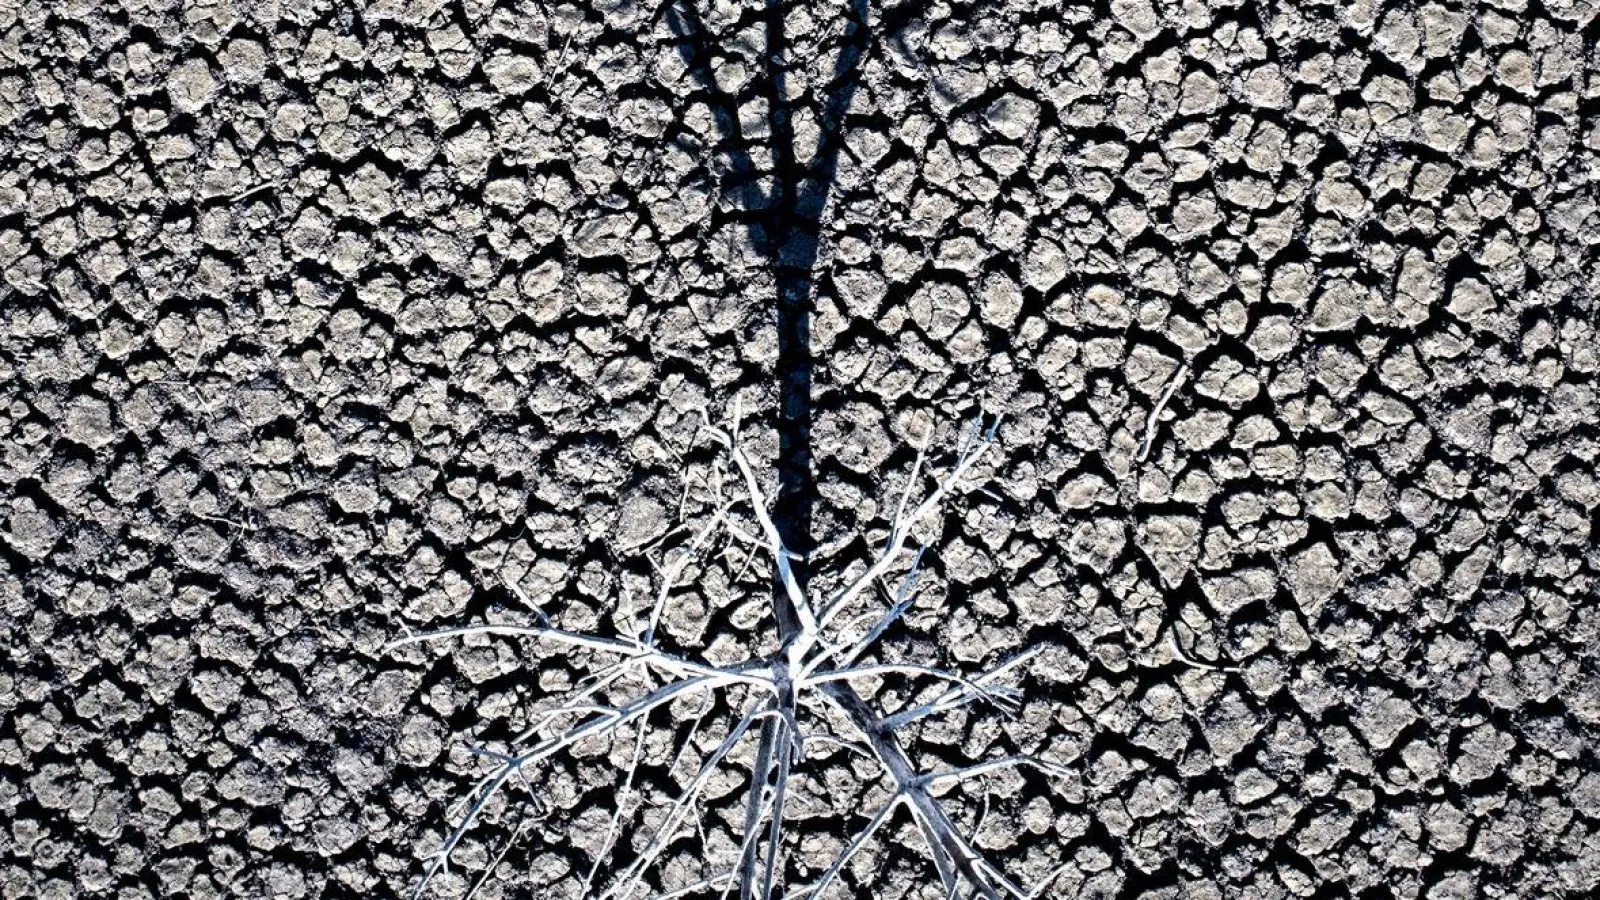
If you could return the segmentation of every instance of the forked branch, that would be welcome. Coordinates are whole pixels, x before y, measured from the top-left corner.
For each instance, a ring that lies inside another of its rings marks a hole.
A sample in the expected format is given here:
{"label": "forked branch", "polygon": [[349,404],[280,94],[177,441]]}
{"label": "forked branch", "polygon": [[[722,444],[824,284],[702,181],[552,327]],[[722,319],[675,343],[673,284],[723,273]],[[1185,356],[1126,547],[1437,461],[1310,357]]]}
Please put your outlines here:
{"label": "forked branch", "polygon": [[[958,495],[997,437],[998,421],[968,428],[949,468],[918,497],[925,459],[921,451],[900,494],[885,542],[863,571],[819,606],[793,572],[792,555],[773,519],[767,495],[736,429],[704,428],[725,451],[759,531],[745,535],[733,525],[732,507],[715,481],[706,523],[692,531],[685,554],[659,571],[660,583],[641,638],[601,637],[564,629],[541,617],[535,625],[479,624],[399,638],[391,648],[481,636],[524,638],[576,652],[579,662],[593,658],[608,660],[533,721],[507,751],[475,751],[495,764],[468,798],[467,808],[434,857],[418,891],[448,867],[452,854],[505,786],[585,739],[630,737],[632,750],[618,797],[584,881],[586,893],[615,852],[629,803],[651,799],[639,772],[654,713],[681,698],[699,696],[705,704],[668,764],[670,774],[691,752],[714,695],[743,712],[715,749],[700,759],[688,784],[662,811],[653,834],[600,891],[600,900],[631,900],[648,886],[647,879],[697,810],[712,776],[744,738],[759,740],[750,771],[734,868],[661,895],[669,897],[720,888],[724,899],[774,900],[781,888],[789,792],[803,772],[808,739],[846,747],[875,761],[894,792],[816,883],[785,895],[819,899],[840,881],[844,868],[900,808],[908,810],[948,897],[969,893],[990,900],[1030,896],[974,848],[934,790],[952,785],[972,786],[991,773],[1026,766],[1053,777],[1065,773],[1060,766],[1033,756],[1006,756],[940,772],[924,772],[911,762],[898,733],[918,720],[979,700],[1013,712],[1022,697],[1008,681],[1037,651],[1028,650],[974,677],[933,665],[896,661],[861,662],[912,606],[927,547],[918,547],[894,590],[882,589],[889,608],[858,617],[873,624],[858,636],[833,626],[843,608],[870,602],[886,578],[906,563],[908,537],[916,524]],[[653,638],[673,590],[680,589],[690,554],[700,554],[720,533],[758,547],[783,588],[774,597],[779,642],[776,650],[734,665],[715,665],[659,648]],[[856,686],[887,677],[925,682],[937,692],[930,699],[886,716],[859,693]],[[647,686],[630,695],[625,687],[642,677]],[[860,738],[836,730],[841,717]]]}

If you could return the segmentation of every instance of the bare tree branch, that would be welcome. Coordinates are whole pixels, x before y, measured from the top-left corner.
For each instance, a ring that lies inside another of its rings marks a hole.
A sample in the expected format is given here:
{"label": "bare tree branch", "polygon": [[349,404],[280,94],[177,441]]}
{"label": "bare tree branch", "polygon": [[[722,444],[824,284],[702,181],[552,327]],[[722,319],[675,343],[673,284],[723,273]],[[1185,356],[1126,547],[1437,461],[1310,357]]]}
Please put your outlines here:
{"label": "bare tree branch", "polygon": [[[910,530],[963,488],[964,480],[996,440],[996,425],[977,422],[966,430],[950,469],[916,500],[922,452],[902,489],[884,546],[863,572],[830,598],[822,617],[789,563],[793,556],[773,517],[759,478],[734,429],[705,428],[732,461],[760,531],[735,540],[756,540],[785,589],[773,594],[779,640],[777,650],[735,665],[715,666],[659,649],[650,640],[691,555],[703,551],[717,533],[734,533],[729,506],[717,490],[707,524],[694,530],[683,553],[658,571],[660,580],[643,640],[600,637],[563,629],[545,620],[535,625],[481,624],[398,638],[391,648],[480,635],[523,637],[615,658],[543,711],[514,743],[537,739],[528,749],[471,751],[495,765],[468,796],[465,813],[435,855],[418,891],[449,866],[451,855],[491,802],[513,778],[527,783],[527,770],[592,737],[616,738],[634,728],[632,747],[616,803],[583,883],[586,891],[610,857],[636,789],[652,713],[683,697],[699,696],[703,704],[666,769],[674,772],[695,741],[716,694],[748,708],[661,817],[650,839],[600,894],[603,900],[627,900],[646,887],[646,879],[698,805],[711,776],[744,737],[756,730],[759,740],[749,778],[736,865],[700,885],[738,891],[739,900],[773,900],[782,880],[787,799],[806,752],[802,713],[825,724],[812,739],[849,748],[874,760],[892,784],[894,795],[817,883],[797,896],[819,897],[837,881],[843,868],[901,804],[910,811],[947,895],[969,890],[986,900],[1028,896],[975,850],[932,789],[975,782],[991,773],[1026,766],[1054,776],[1065,773],[1061,766],[1033,756],[1005,756],[942,772],[923,772],[913,765],[895,732],[920,719],[981,699],[1005,711],[1015,710],[1021,694],[1004,681],[1038,651],[1030,649],[973,678],[932,665],[893,661],[857,663],[911,606],[925,548],[916,551],[889,606],[862,635],[847,638],[831,627],[841,610],[865,596],[900,564]],[[897,675],[947,686],[928,700],[885,718],[855,690],[855,683]],[[665,682],[633,696],[613,700],[630,674]],[[862,736],[860,741],[826,731],[832,710]]]}

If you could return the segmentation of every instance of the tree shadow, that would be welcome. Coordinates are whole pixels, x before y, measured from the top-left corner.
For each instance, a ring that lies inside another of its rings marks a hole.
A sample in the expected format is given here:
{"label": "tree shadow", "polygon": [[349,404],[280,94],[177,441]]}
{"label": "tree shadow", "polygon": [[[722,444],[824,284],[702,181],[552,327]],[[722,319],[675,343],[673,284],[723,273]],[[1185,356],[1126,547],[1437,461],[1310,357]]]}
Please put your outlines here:
{"label": "tree shadow", "polygon": [[[787,546],[803,555],[812,550],[811,520],[817,494],[811,439],[814,356],[809,335],[824,213],[838,174],[839,154],[844,142],[844,119],[855,96],[871,34],[868,19],[870,0],[847,0],[845,31],[838,40],[832,76],[817,98],[787,99],[790,67],[786,16],[794,4],[768,0],[760,14],[765,28],[764,71],[758,74],[752,94],[766,101],[772,171],[758,169],[739,119],[742,99],[719,88],[712,65],[715,41],[691,0],[666,0],[665,17],[680,42],[679,51],[691,75],[706,93],[728,162],[726,183],[737,195],[729,198],[751,213],[746,225],[773,278],[778,345],[775,375],[779,396],[779,487],[773,517]],[[817,115],[820,134],[810,153],[801,153],[793,124],[794,111],[809,101]],[[806,565],[797,562],[796,575],[805,583]]]}

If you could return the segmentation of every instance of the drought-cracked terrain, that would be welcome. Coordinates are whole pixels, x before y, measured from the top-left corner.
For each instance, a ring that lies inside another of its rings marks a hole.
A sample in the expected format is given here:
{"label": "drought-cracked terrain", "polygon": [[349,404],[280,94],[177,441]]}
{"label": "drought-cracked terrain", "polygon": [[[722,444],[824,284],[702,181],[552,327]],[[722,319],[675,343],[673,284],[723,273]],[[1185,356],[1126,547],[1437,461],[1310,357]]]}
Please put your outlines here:
{"label": "drought-cracked terrain", "polygon": [[[662,0],[0,0],[0,898],[403,897],[415,890],[488,764],[552,697],[598,669],[590,650],[500,635],[391,649],[394,639],[478,622],[553,623],[574,633],[634,637],[665,571],[686,563],[659,630],[673,652],[722,664],[771,650],[786,627],[771,563],[730,532],[689,562],[723,458],[700,428],[744,412],[743,437],[809,585],[836,590],[879,548],[921,446],[937,476],[979,414],[1002,415],[993,450],[917,533],[926,543],[914,600],[868,659],[981,673],[1031,647],[1014,713],[975,702],[902,728],[895,737],[919,772],[1032,753],[1059,770],[1011,770],[931,796],[976,850],[1046,898],[1584,898],[1600,894],[1600,194],[1600,7],[1591,0],[1354,3]],[[649,729],[579,743],[490,802],[425,897],[579,898],[643,855],[665,809],[740,712],[720,699],[662,707]],[[843,717],[795,763],[775,897],[816,882],[894,786]],[[739,860],[754,739],[734,747],[634,897],[691,886]],[[898,815],[849,861],[827,898],[947,897],[917,820]],[[891,673],[852,686],[886,717],[940,686]]]}

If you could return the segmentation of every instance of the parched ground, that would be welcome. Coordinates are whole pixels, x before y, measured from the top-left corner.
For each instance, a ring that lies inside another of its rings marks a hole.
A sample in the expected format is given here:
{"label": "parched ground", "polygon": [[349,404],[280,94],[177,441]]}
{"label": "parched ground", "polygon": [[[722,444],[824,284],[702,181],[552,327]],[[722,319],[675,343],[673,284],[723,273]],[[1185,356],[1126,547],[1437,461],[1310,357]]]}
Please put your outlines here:
{"label": "parched ground", "polygon": [[[936,763],[1035,750],[1070,767],[1072,779],[1014,778],[949,802],[1011,871],[1036,874],[1070,862],[1046,897],[1586,897],[1600,890],[1600,427],[1600,197],[1600,11],[1592,2],[928,4],[872,5],[873,36],[839,130],[822,104],[846,29],[841,2],[794,5],[783,48],[767,47],[766,7],[746,0],[698,7],[705,54],[682,37],[684,0],[652,2],[0,0],[0,898],[390,897],[412,889],[478,767],[456,748],[509,737],[532,701],[582,673],[510,640],[387,654],[383,644],[407,631],[530,615],[508,582],[569,626],[610,632],[674,541],[683,477],[709,461],[691,410],[746,410],[767,463],[780,348],[764,232],[771,186],[839,136],[837,175],[816,229],[783,259],[816,257],[811,343],[818,577],[864,554],[927,419],[948,434],[980,410],[1006,413],[997,465],[943,519],[922,603],[888,641],[909,657],[971,668],[1042,643],[1018,717],[967,711],[916,733],[912,755]],[[575,897],[615,796],[619,745],[589,748],[542,773],[531,817],[498,805],[435,895],[462,896],[508,834],[519,836],[480,897]],[[824,754],[801,791],[792,877],[814,876],[881,793],[870,766]],[[685,648],[737,644],[763,628],[764,572],[738,574],[735,558],[672,606],[667,630]],[[907,829],[856,867],[835,896],[941,896]],[[688,834],[665,872],[691,881],[731,845],[740,810],[732,774],[705,815],[709,851]],[[643,791],[672,787],[659,744]]]}

